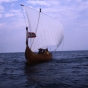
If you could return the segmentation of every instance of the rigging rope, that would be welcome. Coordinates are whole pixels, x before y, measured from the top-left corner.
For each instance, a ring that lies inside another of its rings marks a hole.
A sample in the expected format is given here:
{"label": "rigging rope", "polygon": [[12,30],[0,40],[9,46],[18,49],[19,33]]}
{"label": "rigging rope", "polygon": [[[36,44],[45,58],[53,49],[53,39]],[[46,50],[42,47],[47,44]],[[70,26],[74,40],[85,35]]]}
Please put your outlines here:
{"label": "rigging rope", "polygon": [[63,40],[62,50],[63,52],[64,42],[64,37]]}
{"label": "rigging rope", "polygon": [[[48,34],[49,33],[48,36],[51,36],[52,33],[52,39],[48,39],[51,41],[52,40],[53,42],[54,38],[53,35],[54,37],[53,32],[54,31],[49,31],[49,32],[48,31],[47,29]],[[45,20],[41,18],[41,19],[43,22],[43,24],[41,24],[42,28],[47,26],[47,22],[45,21],[43,21]],[[41,36],[40,35],[38,42],[37,40],[36,45],[40,44],[38,45],[41,45],[43,41],[41,43]],[[52,23],[51,20],[48,24],[49,28],[52,28],[52,24],[51,26]],[[44,40],[46,40],[46,37],[45,35],[46,33],[45,29],[43,35],[44,33]],[[47,40],[45,43],[47,44]],[[47,37],[47,38],[51,38],[49,37]],[[37,43],[38,43],[39,44],[37,44]]]}
{"label": "rigging rope", "polygon": [[[26,20],[23,10],[23,8],[21,7],[24,19],[26,26],[27,28],[27,24]],[[22,4],[21,6],[23,6]]]}
{"label": "rigging rope", "polygon": [[[40,7],[39,16],[38,21],[35,33],[37,33],[38,26],[40,17],[41,9]],[[34,40],[33,38],[33,41],[31,45],[31,47],[32,47]]]}
{"label": "rigging rope", "polygon": [[[64,43],[64,39],[63,37],[62,47],[62,51],[63,51]],[[56,51],[58,48],[58,47],[54,50]]]}
{"label": "rigging rope", "polygon": [[[37,42],[36,43],[37,46],[41,45],[42,43],[43,42],[44,42],[44,40],[46,40],[46,36],[44,36],[44,37],[43,41],[40,40],[42,40],[41,38],[41,34]],[[45,34],[45,30],[40,29],[42,30],[44,35],[45,35]],[[41,23],[41,25],[43,29],[44,20],[42,25]],[[42,17],[41,20],[43,20]],[[45,26],[46,26],[46,25],[45,24]],[[48,41],[46,41],[46,42],[47,42]],[[39,44],[40,45],[38,45],[38,44]]]}

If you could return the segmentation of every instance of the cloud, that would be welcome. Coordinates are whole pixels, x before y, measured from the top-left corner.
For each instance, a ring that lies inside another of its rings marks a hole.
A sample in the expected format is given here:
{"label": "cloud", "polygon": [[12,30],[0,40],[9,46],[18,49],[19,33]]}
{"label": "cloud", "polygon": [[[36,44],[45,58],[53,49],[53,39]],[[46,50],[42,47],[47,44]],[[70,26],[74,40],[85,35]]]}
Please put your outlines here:
{"label": "cloud", "polygon": [[3,12],[4,10],[4,8],[1,4],[0,6],[0,12]]}
{"label": "cloud", "polygon": [[13,3],[12,2],[11,7],[14,7],[16,5]]}
{"label": "cloud", "polygon": [[16,1],[18,0],[0,0],[0,3],[7,2],[11,2]]}
{"label": "cloud", "polygon": [[[40,5],[42,9],[42,13],[43,12],[47,14],[49,14],[54,17],[55,16],[57,18],[61,18],[65,17],[65,19],[68,18],[70,20],[77,18],[79,16],[78,12],[79,12],[83,9],[84,9],[85,4],[87,3],[83,2],[81,1],[83,0],[79,0],[75,2],[74,0],[74,2],[71,0],[62,0],[64,1],[58,0],[54,0],[56,1],[52,0],[53,1],[50,0],[49,1],[43,0],[44,1],[38,0],[31,0],[33,1],[28,0],[27,2],[32,5],[36,5],[34,6]],[[83,3],[84,5],[82,5]]]}
{"label": "cloud", "polygon": [[45,1],[33,0],[32,1],[28,0],[27,3],[34,5],[41,5],[39,6],[43,5],[48,6],[51,4],[49,3],[48,3]]}
{"label": "cloud", "polygon": [[15,14],[5,14],[5,17],[10,17],[15,16]]}
{"label": "cloud", "polygon": [[0,14],[0,19],[2,16],[2,14]]}
{"label": "cloud", "polygon": [[15,9],[11,10],[7,13],[4,14],[4,17],[13,17],[17,18],[21,16],[22,17],[21,11],[20,10],[16,10]]}
{"label": "cloud", "polygon": [[[18,0],[0,0],[0,12],[3,11],[4,11],[4,6],[1,4],[3,3],[7,2],[6,3],[17,1]],[[12,7],[14,4],[11,4]]]}
{"label": "cloud", "polygon": [[0,41],[1,39],[0,46],[1,44],[0,48],[0,52],[19,52],[24,51],[25,47],[25,36],[26,38],[25,25],[24,20],[21,18],[16,18],[18,19],[14,19],[12,23],[12,20],[10,23],[6,21],[5,23],[0,23]]}
{"label": "cloud", "polygon": [[0,23],[0,28],[4,26],[6,24],[4,23]]}

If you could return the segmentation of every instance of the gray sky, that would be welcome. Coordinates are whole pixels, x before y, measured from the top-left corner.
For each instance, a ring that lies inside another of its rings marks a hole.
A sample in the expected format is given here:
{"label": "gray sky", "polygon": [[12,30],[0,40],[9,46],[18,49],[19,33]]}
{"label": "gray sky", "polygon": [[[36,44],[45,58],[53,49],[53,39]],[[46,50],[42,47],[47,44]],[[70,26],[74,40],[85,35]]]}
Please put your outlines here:
{"label": "gray sky", "polygon": [[38,10],[41,6],[42,9],[42,12],[51,16],[57,19],[63,25],[64,35],[64,39],[62,43],[58,49],[58,51],[63,49],[63,51],[74,50],[88,50],[88,16],[88,0],[23,0],[0,0],[0,53],[7,52],[24,52],[25,50],[26,44],[25,46],[26,33],[25,29],[26,25],[24,20],[22,10],[20,4],[24,4],[28,6]]}

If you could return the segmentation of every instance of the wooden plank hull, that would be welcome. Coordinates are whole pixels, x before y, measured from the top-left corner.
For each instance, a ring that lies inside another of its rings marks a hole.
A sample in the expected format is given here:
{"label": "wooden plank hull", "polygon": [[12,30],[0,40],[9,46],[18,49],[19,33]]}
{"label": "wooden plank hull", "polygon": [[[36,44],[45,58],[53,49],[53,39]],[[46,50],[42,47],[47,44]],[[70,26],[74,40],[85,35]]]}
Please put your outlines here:
{"label": "wooden plank hull", "polygon": [[28,64],[34,64],[43,62],[48,61],[52,59],[52,54],[46,55],[48,54],[37,54],[31,51],[31,50],[27,45],[25,52],[25,57],[27,61]]}

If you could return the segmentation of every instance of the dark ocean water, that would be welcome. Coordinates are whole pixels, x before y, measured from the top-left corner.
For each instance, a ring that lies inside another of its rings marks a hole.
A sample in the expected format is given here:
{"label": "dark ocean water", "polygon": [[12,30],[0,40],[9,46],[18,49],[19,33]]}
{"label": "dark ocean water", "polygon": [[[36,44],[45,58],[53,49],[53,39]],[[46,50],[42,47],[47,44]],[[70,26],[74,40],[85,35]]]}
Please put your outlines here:
{"label": "dark ocean water", "polygon": [[0,88],[88,88],[88,51],[74,51],[62,52],[58,51],[60,52],[53,52],[53,59],[51,61],[39,64],[33,66],[29,66],[25,64],[26,62],[24,55],[24,53],[1,53],[0,56]]}

